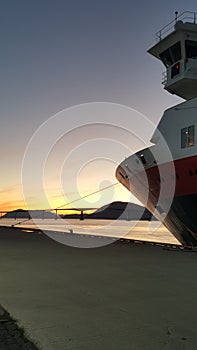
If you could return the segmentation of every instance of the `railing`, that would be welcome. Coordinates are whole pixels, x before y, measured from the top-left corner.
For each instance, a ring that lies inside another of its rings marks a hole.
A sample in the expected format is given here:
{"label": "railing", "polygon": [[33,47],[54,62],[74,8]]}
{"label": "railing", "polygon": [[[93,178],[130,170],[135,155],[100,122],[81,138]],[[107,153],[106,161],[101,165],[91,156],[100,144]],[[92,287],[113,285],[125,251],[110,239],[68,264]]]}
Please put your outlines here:
{"label": "railing", "polygon": [[178,16],[178,12],[175,12],[175,19],[166,25],[159,31],[156,34],[156,40],[157,42],[160,41],[171,32],[174,30],[174,26],[177,22],[178,21],[187,21],[191,23],[197,23],[197,13],[195,12],[185,11],[179,15]]}
{"label": "railing", "polygon": [[167,72],[166,71],[162,73],[162,84],[165,85],[166,85],[167,81]]}

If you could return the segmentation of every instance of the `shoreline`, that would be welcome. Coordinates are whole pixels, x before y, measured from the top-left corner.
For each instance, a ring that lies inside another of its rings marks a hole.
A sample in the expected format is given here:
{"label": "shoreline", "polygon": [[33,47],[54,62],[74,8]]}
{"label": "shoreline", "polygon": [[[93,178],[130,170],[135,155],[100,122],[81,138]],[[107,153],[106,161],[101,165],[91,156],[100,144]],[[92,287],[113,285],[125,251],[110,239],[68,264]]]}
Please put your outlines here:
{"label": "shoreline", "polygon": [[[159,242],[148,240],[142,240],[135,238],[120,237],[120,238],[113,236],[101,235],[87,234],[83,234],[72,232],[74,233],[60,231],[48,230],[43,230],[43,231],[39,228],[34,228],[14,226],[0,226],[0,231],[2,229],[1,228],[6,229],[12,229],[17,231],[17,229],[19,233],[27,233],[42,234],[50,238],[50,233],[53,233],[57,235],[63,235],[69,237],[79,237],[83,239],[87,239],[85,238],[92,239],[110,239],[110,243],[108,244],[124,244],[128,243],[138,245],[145,245],[156,246],[168,249],[177,250],[191,251],[195,252],[196,248],[194,247],[185,247],[183,246],[179,243],[171,243]],[[48,232],[49,236],[47,234]]]}
{"label": "shoreline", "polygon": [[167,244],[180,245],[176,238],[160,223],[156,222],[152,222],[144,220],[142,221],[106,220],[86,220],[82,221],[70,219],[66,221],[62,220],[49,220],[45,219],[43,220],[32,220],[18,223],[18,222],[14,220],[10,220],[6,222],[0,222],[1,226],[6,227],[15,227],[27,229],[32,230],[37,229],[46,232],[56,232],[58,235],[58,232],[65,235],[71,233],[87,237],[88,236],[94,236],[107,237],[112,239],[127,239],[133,241],[147,241],[155,243],[161,243]]}

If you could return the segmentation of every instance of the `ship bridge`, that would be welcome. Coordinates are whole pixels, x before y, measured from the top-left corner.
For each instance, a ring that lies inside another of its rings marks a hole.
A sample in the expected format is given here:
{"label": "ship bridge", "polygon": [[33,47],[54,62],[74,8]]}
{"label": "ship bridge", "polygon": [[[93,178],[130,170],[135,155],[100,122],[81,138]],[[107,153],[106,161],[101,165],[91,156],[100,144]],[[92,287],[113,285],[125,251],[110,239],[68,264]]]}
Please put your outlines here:
{"label": "ship bridge", "polygon": [[164,85],[164,89],[171,93],[188,100],[197,96],[197,13],[185,11],[178,16],[178,12],[175,13],[175,19],[164,27],[158,32],[156,34],[156,44],[147,51],[149,53],[160,60],[166,68],[166,70],[163,74],[163,79],[162,84]]}

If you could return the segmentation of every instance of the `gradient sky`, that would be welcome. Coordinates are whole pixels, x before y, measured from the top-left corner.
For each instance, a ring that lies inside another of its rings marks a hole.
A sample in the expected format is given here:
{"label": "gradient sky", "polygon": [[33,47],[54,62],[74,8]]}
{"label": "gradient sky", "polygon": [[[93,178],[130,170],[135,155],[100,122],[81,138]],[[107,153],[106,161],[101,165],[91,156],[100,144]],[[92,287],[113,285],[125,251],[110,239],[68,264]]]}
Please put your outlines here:
{"label": "gradient sky", "polygon": [[[63,109],[83,103],[100,101],[117,103],[131,107],[144,114],[157,124],[164,110],[170,106],[179,103],[180,99],[164,91],[161,82],[161,74],[165,70],[160,62],[146,53],[147,49],[155,43],[155,32],[173,19],[175,11],[197,11],[196,1],[186,0],[163,1],[157,0],[144,1],[116,0],[0,0],[0,39],[1,45],[0,68],[0,120],[1,130],[0,147],[1,151],[0,196],[0,210],[24,207],[21,185],[21,164],[26,147],[32,135],[39,127],[46,120]],[[83,170],[80,180],[80,193],[88,193],[100,187],[96,182],[97,165],[90,166],[89,173]],[[65,201],[58,198],[60,192],[57,185],[50,178],[47,182],[53,197],[52,206],[60,205]],[[109,180],[113,166],[109,167],[101,164],[98,180],[100,184],[107,179],[100,175],[107,170]],[[129,200],[125,190],[118,189],[114,199]],[[35,197],[32,201],[32,208],[43,206]],[[95,181],[88,181],[90,173]],[[108,202],[107,194],[102,202]],[[72,198],[79,197],[74,192]],[[112,175],[111,182],[115,181]],[[93,199],[93,205],[97,205]]]}

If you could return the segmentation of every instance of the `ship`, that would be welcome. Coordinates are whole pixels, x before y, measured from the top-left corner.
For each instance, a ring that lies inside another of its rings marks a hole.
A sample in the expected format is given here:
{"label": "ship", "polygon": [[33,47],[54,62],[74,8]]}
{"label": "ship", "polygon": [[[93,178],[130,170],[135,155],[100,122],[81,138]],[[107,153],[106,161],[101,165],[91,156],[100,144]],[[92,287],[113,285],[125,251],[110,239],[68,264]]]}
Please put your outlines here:
{"label": "ship", "polygon": [[158,32],[156,34],[156,42],[147,52],[162,62],[165,67],[162,82],[165,90],[182,98],[184,101],[168,109],[164,113],[150,141],[152,146],[140,150],[126,158],[119,164],[116,170],[116,177],[120,183],[126,187],[155,217],[161,221],[183,246],[190,247],[197,247],[197,13],[186,11],[179,15],[175,12],[175,18]]}

